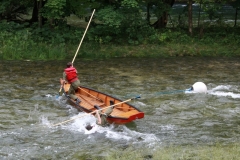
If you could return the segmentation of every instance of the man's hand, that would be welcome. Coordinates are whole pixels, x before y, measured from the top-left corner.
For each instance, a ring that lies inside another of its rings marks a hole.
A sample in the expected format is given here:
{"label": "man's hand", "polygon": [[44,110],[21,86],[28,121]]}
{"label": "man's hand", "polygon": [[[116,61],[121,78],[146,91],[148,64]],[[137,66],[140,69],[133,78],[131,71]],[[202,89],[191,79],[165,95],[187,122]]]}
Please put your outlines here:
{"label": "man's hand", "polygon": [[101,120],[100,120],[96,122],[98,123],[97,124],[101,125]]}
{"label": "man's hand", "polygon": [[60,79],[60,84],[63,85],[67,83],[64,79]]}
{"label": "man's hand", "polygon": [[61,83],[61,85],[64,85],[65,84],[65,80],[62,80]]}

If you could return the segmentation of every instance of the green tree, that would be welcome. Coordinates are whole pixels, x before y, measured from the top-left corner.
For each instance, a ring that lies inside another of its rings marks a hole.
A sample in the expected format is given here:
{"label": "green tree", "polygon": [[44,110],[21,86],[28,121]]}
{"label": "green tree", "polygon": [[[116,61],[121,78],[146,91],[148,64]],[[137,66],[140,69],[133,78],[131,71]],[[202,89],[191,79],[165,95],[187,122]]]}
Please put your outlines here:
{"label": "green tree", "polygon": [[142,11],[140,6],[138,2],[134,0],[124,0],[119,3],[105,5],[105,7],[104,8],[100,8],[97,12],[97,16],[95,17],[101,22],[94,28],[93,32],[94,31],[91,37],[90,38],[95,41],[99,43],[107,43],[111,41],[120,42],[120,41],[124,41],[126,38],[128,42],[132,44],[137,44],[142,41],[143,41],[150,28],[150,26],[148,25],[146,20],[142,19],[141,12]]}
{"label": "green tree", "polygon": [[19,14],[26,14],[28,8],[31,3],[31,0],[18,0],[20,1],[12,0],[1,0],[0,7],[0,20],[14,21],[19,22],[20,22],[21,17],[19,17]]}

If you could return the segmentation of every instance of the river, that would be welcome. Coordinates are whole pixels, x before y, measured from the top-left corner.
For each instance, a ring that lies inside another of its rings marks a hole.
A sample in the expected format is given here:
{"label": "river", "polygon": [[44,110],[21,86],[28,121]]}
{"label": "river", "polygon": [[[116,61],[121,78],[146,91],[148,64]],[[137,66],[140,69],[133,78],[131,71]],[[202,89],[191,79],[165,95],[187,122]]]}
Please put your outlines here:
{"label": "river", "polygon": [[[76,155],[106,156],[107,151],[132,146],[143,149],[172,145],[189,145],[193,144],[204,145],[210,145],[218,142],[225,143],[239,142],[240,134],[239,121],[240,109],[240,88],[239,83],[240,71],[240,58],[215,58],[178,57],[176,58],[157,58],[153,59],[129,58],[89,61],[76,59],[74,65],[78,70],[81,84],[124,100],[141,94],[141,98],[130,102],[145,113],[145,117],[128,124],[119,126],[114,125],[104,128],[99,128],[90,132],[86,131],[84,127],[85,123],[95,123],[95,118],[89,115],[72,121],[61,126],[51,127],[51,125],[70,119],[81,114],[69,104],[63,96],[58,97],[59,81],[67,61],[0,61],[0,116],[0,159],[75,159]],[[190,87],[196,82],[204,82],[208,89],[206,94],[201,93],[183,92]]]}

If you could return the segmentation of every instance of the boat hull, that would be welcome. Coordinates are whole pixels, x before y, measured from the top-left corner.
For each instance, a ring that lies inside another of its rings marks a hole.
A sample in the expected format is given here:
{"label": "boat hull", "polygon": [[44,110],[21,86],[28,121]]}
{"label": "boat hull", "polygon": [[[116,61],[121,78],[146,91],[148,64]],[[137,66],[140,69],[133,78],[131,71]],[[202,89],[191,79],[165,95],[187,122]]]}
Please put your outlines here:
{"label": "boat hull", "polygon": [[[107,119],[109,123],[120,124],[126,124],[138,119],[144,118],[144,113],[134,106],[128,103],[127,102],[128,101],[133,100],[131,99],[127,100],[126,102],[104,93],[95,90],[87,87],[81,86],[80,86],[76,92],[75,95],[82,101],[78,104],[76,104],[75,101],[69,98],[69,101],[80,111],[86,112],[87,113],[91,113],[95,114],[96,109],[95,109],[94,105],[95,105],[99,106],[102,110],[103,112],[108,108],[112,106],[114,106],[113,111],[108,117]],[[70,84],[66,84],[62,87],[65,93],[66,96],[67,94],[68,89],[69,91]]]}

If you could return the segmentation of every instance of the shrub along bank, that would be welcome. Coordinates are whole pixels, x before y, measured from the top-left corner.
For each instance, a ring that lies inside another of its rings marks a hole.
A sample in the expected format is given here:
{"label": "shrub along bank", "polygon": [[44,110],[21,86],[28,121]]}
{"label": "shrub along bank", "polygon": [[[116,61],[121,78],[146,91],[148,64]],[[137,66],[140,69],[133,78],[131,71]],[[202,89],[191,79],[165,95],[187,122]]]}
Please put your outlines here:
{"label": "shrub along bank", "polygon": [[[240,56],[240,28],[218,28],[209,28],[205,29],[204,33],[194,35],[190,37],[184,29],[166,29],[153,31],[152,33],[135,41],[128,42],[127,37],[125,42],[123,38],[121,41],[117,40],[109,42],[107,40],[108,37],[96,37],[95,32],[92,30],[88,31],[82,43],[78,53],[78,57],[90,59],[100,59],[118,57],[165,57],[188,56]],[[8,24],[8,25],[1,24],[0,27],[3,28],[0,32],[0,59],[5,60],[61,60],[74,56],[84,32],[84,30],[82,29],[71,27],[63,27],[60,29],[36,28],[38,29],[27,28],[23,25]],[[196,28],[195,33],[200,32]]]}

